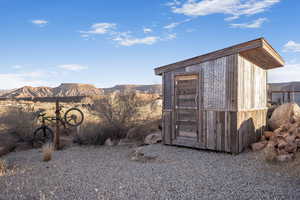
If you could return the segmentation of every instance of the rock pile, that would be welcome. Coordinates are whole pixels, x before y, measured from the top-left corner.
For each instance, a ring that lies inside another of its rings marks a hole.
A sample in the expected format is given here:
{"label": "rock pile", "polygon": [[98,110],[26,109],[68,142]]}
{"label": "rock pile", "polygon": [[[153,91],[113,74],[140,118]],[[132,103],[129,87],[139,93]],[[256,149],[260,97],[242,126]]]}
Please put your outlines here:
{"label": "rock pile", "polygon": [[265,131],[262,137],[261,136],[261,141],[251,145],[253,151],[258,151],[263,149],[267,160],[272,161],[287,161],[291,160],[295,157],[295,153],[300,150],[300,123],[299,114],[300,109],[297,104],[289,103],[290,104],[285,104],[277,108],[272,115],[271,119],[269,120],[269,124],[272,131]]}

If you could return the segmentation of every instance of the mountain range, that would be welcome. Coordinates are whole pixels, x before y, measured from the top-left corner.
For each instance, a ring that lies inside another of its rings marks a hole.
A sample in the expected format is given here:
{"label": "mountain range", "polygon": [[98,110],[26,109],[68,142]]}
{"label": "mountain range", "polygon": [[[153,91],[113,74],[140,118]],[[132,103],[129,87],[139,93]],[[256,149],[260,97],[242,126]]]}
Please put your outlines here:
{"label": "mountain range", "polygon": [[300,91],[300,82],[286,82],[284,83],[270,83],[269,86],[270,90],[273,91]]}
{"label": "mountain range", "polygon": [[33,97],[31,98],[38,97],[59,97],[82,96],[94,96],[112,93],[113,92],[118,92],[133,91],[141,93],[156,93],[161,94],[162,88],[160,84],[152,85],[117,85],[113,87],[109,88],[97,88],[93,85],[89,84],[67,83],[63,83],[57,87],[37,87],[25,86],[17,89],[9,90],[0,90],[0,98],[24,98]]}

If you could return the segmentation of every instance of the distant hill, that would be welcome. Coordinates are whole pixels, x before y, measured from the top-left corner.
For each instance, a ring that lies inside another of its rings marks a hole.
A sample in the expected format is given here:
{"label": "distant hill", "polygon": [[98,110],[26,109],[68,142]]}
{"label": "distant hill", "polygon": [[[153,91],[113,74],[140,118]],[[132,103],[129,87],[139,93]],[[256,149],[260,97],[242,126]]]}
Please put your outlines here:
{"label": "distant hill", "polygon": [[269,85],[269,89],[272,91],[300,91],[300,82],[287,82],[285,83],[270,83]]}
{"label": "distant hill", "polygon": [[99,89],[92,85],[87,84],[65,83],[64,83],[60,85],[60,86],[52,88],[48,87],[35,87],[27,86],[13,90],[12,90],[1,95],[2,98],[17,98],[36,97],[59,97],[80,96],[90,96],[99,95],[103,94],[103,90]]}
{"label": "distant hill", "polygon": [[63,84],[62,84],[58,87],[52,89],[53,93],[53,96],[63,97],[68,96],[94,96],[103,94],[103,93],[102,89],[97,88],[93,85],[89,84],[77,84],[69,83],[65,83]]}
{"label": "distant hill", "polygon": [[0,98],[19,98],[50,97],[62,97],[85,96],[96,96],[109,93],[116,92],[120,92],[133,91],[141,93],[154,93],[161,94],[162,90],[161,85],[117,85],[113,87],[109,88],[97,88],[90,84],[65,83],[64,83],[59,86],[54,88],[48,87],[35,87],[27,86],[20,88],[12,90],[0,90]]}
{"label": "distant hill", "polygon": [[4,95],[4,94],[9,92],[11,90],[8,90],[0,89],[0,96]]}
{"label": "distant hill", "polygon": [[156,84],[152,85],[117,85],[113,87],[109,88],[103,88],[104,93],[120,92],[122,93],[128,91],[135,91],[141,93],[150,93],[161,94],[162,92],[162,86],[159,84]]}

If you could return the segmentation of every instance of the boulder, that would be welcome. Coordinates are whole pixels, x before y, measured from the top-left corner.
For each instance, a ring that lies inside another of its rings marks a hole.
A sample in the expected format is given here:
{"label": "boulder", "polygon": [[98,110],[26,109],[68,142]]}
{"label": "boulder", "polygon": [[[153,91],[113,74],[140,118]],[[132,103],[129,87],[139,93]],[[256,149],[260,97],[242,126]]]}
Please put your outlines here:
{"label": "boulder", "polygon": [[299,122],[300,120],[300,107],[295,103],[286,103],[288,104],[284,104],[275,109],[268,123],[269,123],[270,128],[273,130],[275,130],[282,126],[282,125],[290,123]]}
{"label": "boulder", "polygon": [[[129,157],[129,159],[133,161],[146,162],[153,161],[157,159],[158,158],[158,154],[154,152],[153,151],[151,148],[147,148],[146,146],[141,146],[143,147],[138,147],[134,149],[133,150],[130,154]],[[150,147],[151,147],[151,145],[147,146]]]}
{"label": "boulder", "polygon": [[154,144],[161,142],[162,140],[161,132],[157,132],[155,133],[149,134],[144,140],[144,144],[149,144],[147,145]]}
{"label": "boulder", "polygon": [[251,149],[254,151],[259,151],[263,149],[267,146],[268,142],[269,141],[262,141],[255,143],[251,144]]}

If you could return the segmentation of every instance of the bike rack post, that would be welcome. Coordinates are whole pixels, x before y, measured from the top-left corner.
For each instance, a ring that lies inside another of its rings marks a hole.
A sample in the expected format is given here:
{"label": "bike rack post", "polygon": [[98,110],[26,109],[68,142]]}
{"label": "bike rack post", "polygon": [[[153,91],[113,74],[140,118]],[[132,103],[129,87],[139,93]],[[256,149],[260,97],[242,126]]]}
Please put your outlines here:
{"label": "bike rack post", "polygon": [[[60,146],[60,135],[59,120],[56,120],[56,129],[55,133],[54,140],[55,149],[58,150],[59,150]],[[60,119],[60,114],[59,101],[57,98],[56,103],[56,109],[55,113],[56,115],[56,119]]]}

